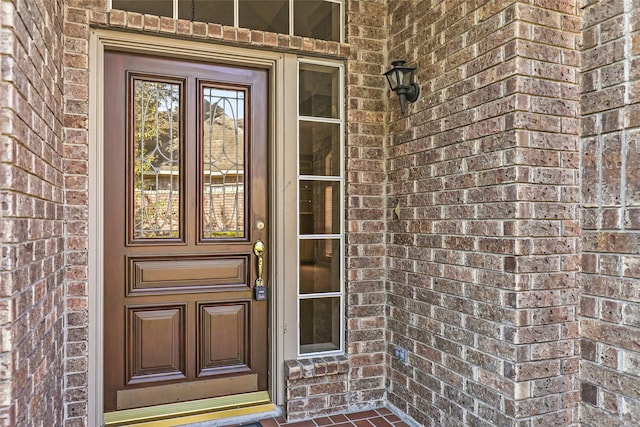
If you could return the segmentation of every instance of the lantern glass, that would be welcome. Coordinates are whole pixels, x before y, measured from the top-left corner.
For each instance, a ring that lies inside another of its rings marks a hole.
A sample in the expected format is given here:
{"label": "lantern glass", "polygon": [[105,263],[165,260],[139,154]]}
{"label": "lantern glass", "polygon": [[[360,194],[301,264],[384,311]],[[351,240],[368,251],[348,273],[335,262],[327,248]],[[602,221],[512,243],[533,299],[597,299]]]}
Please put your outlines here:
{"label": "lantern glass", "polygon": [[406,68],[402,69],[398,69],[397,73],[398,75],[398,81],[402,82],[402,86],[409,86],[411,83],[413,71],[413,69],[409,68]]}
{"label": "lantern glass", "polygon": [[385,73],[386,78],[387,76],[388,83],[392,91],[394,91],[397,89],[398,83],[397,77],[395,72],[395,68]]}

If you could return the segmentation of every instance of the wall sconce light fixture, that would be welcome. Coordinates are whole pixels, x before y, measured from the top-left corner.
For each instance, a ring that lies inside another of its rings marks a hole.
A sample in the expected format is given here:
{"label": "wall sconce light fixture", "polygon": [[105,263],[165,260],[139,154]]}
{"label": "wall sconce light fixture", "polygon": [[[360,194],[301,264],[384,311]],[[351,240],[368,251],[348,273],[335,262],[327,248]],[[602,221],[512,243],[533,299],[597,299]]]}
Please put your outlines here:
{"label": "wall sconce light fixture", "polygon": [[392,62],[393,68],[384,73],[388,81],[390,87],[392,91],[396,92],[399,97],[401,112],[404,116],[405,114],[407,101],[411,103],[415,102],[418,98],[420,91],[418,84],[413,81],[413,79],[415,68],[405,66],[406,61],[402,60],[396,60]]}

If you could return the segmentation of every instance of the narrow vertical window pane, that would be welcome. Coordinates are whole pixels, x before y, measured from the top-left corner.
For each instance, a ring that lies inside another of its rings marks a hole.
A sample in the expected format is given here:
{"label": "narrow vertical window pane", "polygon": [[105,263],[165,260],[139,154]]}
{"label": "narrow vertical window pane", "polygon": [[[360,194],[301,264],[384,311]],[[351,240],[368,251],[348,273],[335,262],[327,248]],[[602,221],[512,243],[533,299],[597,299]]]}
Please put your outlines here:
{"label": "narrow vertical window pane", "polygon": [[245,91],[239,90],[204,87],[202,93],[202,160],[203,166],[201,226],[204,238],[239,238],[245,236],[245,177],[244,173],[245,143],[244,117],[245,111]]}
{"label": "narrow vertical window pane", "polygon": [[289,0],[239,0],[239,25],[240,27],[271,32],[289,34]]}
{"label": "narrow vertical window pane", "polygon": [[299,79],[299,114],[303,116],[334,118],[338,118],[340,113],[339,108],[339,69],[335,67],[330,67],[311,64],[300,64]]}
{"label": "narrow vertical window pane", "polygon": [[320,298],[304,299],[300,300],[300,354],[340,350],[340,297],[330,297],[328,298]]}
{"label": "narrow vertical window pane", "polygon": [[300,121],[299,126],[299,153],[300,175],[327,176],[340,176],[340,152],[339,148],[340,140],[340,124],[336,123],[327,123],[304,121]]}
{"label": "narrow vertical window pane", "polygon": [[[342,189],[344,184],[341,158],[343,154],[341,131],[343,127],[341,91],[342,68],[326,64],[300,62],[298,78],[298,153],[299,175],[298,188],[299,258],[298,285],[299,317],[299,355],[314,355],[318,353],[341,351],[344,326],[340,308],[344,302],[342,279],[343,255],[342,219],[343,215]],[[309,13],[319,13],[323,2],[313,0],[302,6]],[[301,1],[296,1],[294,7],[300,6]]]}
{"label": "narrow vertical window pane", "polygon": [[300,234],[304,235],[313,234],[336,234],[340,233],[340,186],[340,182],[324,181],[300,181]]}
{"label": "narrow vertical window pane", "polygon": [[180,103],[180,85],[176,84],[135,79],[134,83],[133,106],[133,162],[134,222],[133,226],[134,238],[140,239],[159,238],[177,238],[180,234],[180,157],[181,146],[180,123],[181,118]]}
{"label": "narrow vertical window pane", "polygon": [[194,21],[216,23],[230,26],[234,25],[234,0],[178,0],[178,18]]}
{"label": "narrow vertical window pane", "polygon": [[321,0],[294,0],[294,34],[300,36],[332,41],[340,41],[340,3]]}
{"label": "narrow vertical window pane", "polygon": [[145,1],[137,0],[112,0],[112,8],[115,9],[135,12],[160,16],[166,16],[173,17],[173,0],[149,0]]}
{"label": "narrow vertical window pane", "polygon": [[340,245],[340,239],[305,239],[300,241],[300,294],[338,292],[340,291],[340,272],[341,268]]}

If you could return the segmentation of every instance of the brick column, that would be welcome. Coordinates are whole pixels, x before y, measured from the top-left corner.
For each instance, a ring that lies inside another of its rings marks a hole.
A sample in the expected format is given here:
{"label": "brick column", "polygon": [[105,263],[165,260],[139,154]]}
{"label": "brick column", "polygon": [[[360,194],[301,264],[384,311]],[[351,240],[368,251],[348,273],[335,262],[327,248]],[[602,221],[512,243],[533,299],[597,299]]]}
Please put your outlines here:
{"label": "brick column", "polygon": [[582,158],[582,227],[583,231],[582,296],[580,305],[582,341],[580,421],[586,425],[602,425],[615,426],[640,425],[640,288],[640,6],[637,1],[592,1],[583,1],[582,91],[581,106],[583,115],[582,128],[583,141]]}
{"label": "brick column", "polygon": [[346,176],[346,299],[346,336],[349,365],[349,411],[369,406],[382,406],[385,400],[385,234],[385,189],[386,177],[384,156],[386,83],[382,74],[387,67],[384,54],[387,31],[386,0],[346,0],[346,40],[350,46],[350,54],[346,66],[346,121],[347,131],[345,148]]}
{"label": "brick column", "polygon": [[0,1],[0,181],[0,230],[2,253],[0,270],[0,426],[60,426],[64,419],[63,395],[64,343],[64,254],[62,108],[62,1],[52,0],[10,1]]}
{"label": "brick column", "polygon": [[389,213],[388,280],[390,355],[397,346],[408,349],[408,363],[391,357],[389,380],[389,401],[425,425],[569,425],[576,422],[578,353],[578,327],[576,313],[579,293],[577,278],[579,264],[578,181],[578,56],[576,52],[579,26],[575,1],[530,2],[410,1],[390,3],[389,58],[403,57],[417,69],[417,79],[423,90],[420,99],[409,107],[407,117],[402,117],[396,104],[390,105],[389,176],[389,205],[400,204],[399,219]]}

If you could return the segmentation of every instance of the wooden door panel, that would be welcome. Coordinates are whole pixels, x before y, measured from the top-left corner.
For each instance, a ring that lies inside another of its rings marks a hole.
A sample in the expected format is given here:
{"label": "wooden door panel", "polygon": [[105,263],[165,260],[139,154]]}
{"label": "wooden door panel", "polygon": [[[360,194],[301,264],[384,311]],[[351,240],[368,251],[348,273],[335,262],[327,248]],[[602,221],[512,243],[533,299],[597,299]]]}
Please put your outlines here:
{"label": "wooden door panel", "polygon": [[248,275],[249,269],[249,258],[244,256],[217,258],[196,258],[188,257],[156,257],[128,258],[129,275],[129,294],[173,293],[192,292],[218,292],[234,290],[246,290],[250,288]]}
{"label": "wooden door panel", "polygon": [[173,380],[186,378],[184,349],[186,348],[185,337],[185,306],[175,306],[173,307],[138,307],[128,308],[128,333],[127,342],[130,346],[127,350],[129,365],[128,384],[136,384],[159,381]]}
{"label": "wooden door panel", "polygon": [[214,375],[224,373],[238,373],[251,371],[248,365],[248,328],[248,302],[240,302],[232,303],[205,305],[200,306],[200,329],[201,333],[199,343],[199,363],[198,376]]}
{"label": "wooden door panel", "polygon": [[[268,389],[268,302],[252,298],[258,272],[252,243],[259,239],[268,243],[267,126],[268,106],[267,71],[109,51],[105,52],[104,253],[104,410],[109,411]],[[269,278],[269,250],[266,251],[263,276]],[[258,220],[267,226],[262,230],[253,226]]]}

